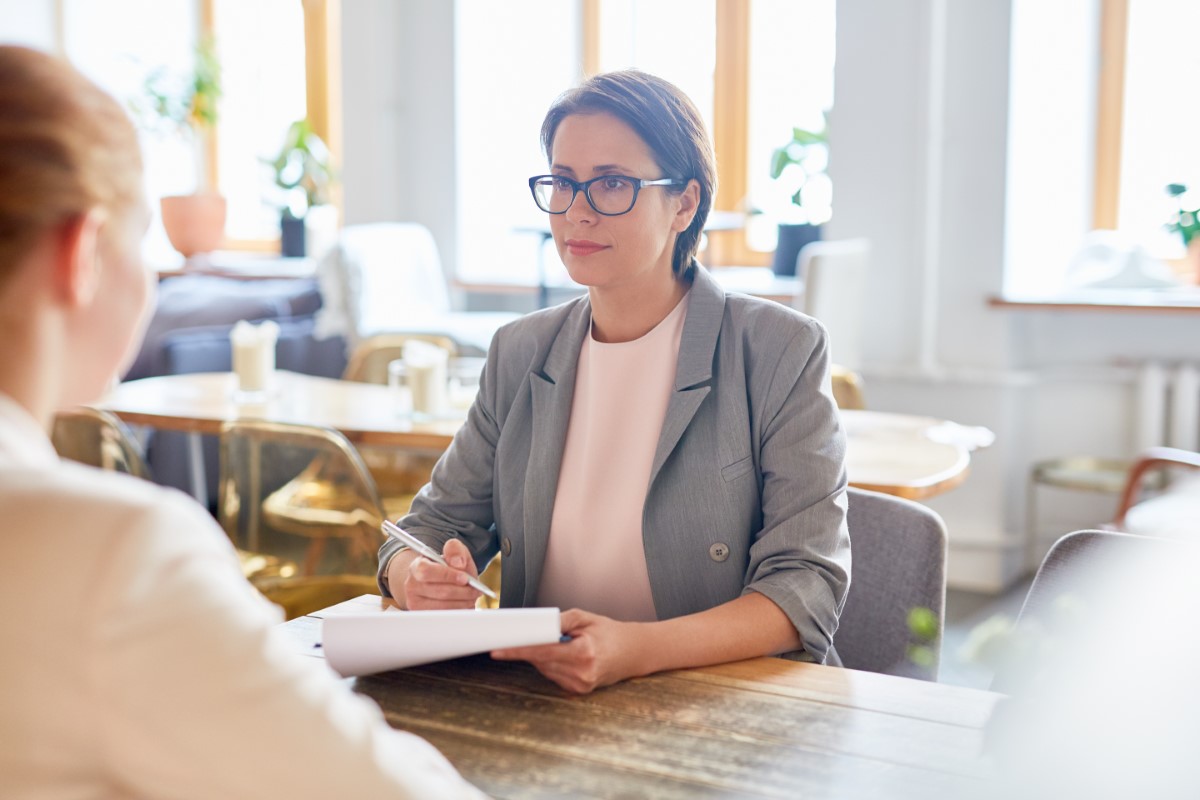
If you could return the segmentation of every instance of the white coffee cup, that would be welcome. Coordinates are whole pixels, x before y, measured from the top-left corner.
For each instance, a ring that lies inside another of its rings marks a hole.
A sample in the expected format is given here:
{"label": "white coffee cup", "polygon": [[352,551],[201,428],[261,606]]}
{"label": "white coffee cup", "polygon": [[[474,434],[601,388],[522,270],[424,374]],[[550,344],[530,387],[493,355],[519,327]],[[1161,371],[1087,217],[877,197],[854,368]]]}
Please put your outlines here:
{"label": "white coffee cup", "polygon": [[237,380],[237,390],[236,399],[240,402],[262,402],[272,390],[276,359],[276,345],[279,333],[279,324],[269,320],[256,324],[243,320],[236,323],[231,332],[232,364]]}

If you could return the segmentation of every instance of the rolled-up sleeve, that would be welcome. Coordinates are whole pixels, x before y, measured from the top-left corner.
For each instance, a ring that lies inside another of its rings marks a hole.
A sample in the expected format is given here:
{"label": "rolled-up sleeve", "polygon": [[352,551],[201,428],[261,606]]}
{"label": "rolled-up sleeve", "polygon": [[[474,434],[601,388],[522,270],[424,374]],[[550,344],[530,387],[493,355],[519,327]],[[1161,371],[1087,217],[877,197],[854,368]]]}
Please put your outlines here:
{"label": "rolled-up sleeve", "polygon": [[762,409],[764,422],[761,430],[762,528],[751,545],[745,590],[762,593],[780,607],[795,626],[805,650],[816,662],[825,663],[849,586],[851,562],[850,542],[846,521],[846,443],[829,383],[830,370],[826,331],[814,320],[809,320],[785,347],[774,370]]}

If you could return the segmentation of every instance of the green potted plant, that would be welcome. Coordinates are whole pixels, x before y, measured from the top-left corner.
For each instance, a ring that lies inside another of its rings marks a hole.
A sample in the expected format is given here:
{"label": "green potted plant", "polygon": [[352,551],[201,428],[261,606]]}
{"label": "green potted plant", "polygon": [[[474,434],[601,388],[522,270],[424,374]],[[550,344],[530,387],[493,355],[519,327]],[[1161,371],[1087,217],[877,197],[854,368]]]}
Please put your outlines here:
{"label": "green potted plant", "polygon": [[188,195],[165,196],[160,201],[163,224],[172,245],[187,258],[216,249],[223,239],[226,214],[226,201],[209,183],[204,159],[206,142],[212,135],[218,119],[218,104],[222,94],[221,71],[214,41],[206,37],[196,46],[194,70],[188,75],[172,75],[164,67],[153,71],[144,82],[144,105],[137,109],[141,116],[168,128],[189,140],[195,150],[197,161],[197,191]]}
{"label": "green potted plant", "polygon": [[1185,247],[1193,281],[1200,284],[1200,208],[1187,208],[1196,203],[1188,201],[1188,188],[1185,184],[1171,183],[1166,188],[1167,193],[1177,200],[1179,207],[1166,226],[1168,230],[1179,234]]}
{"label": "green potted plant", "polygon": [[327,146],[315,132],[307,118],[292,123],[287,130],[282,147],[274,159],[266,162],[273,171],[275,186],[282,191],[281,214],[281,251],[284,256],[305,256],[309,249],[306,245],[306,222],[309,217],[321,213],[318,209],[328,208],[334,176]]}
{"label": "green potted plant", "polygon": [[828,218],[828,204],[811,197],[813,188],[820,184],[829,184],[825,171],[828,150],[827,125],[818,130],[810,130],[798,127],[793,128],[791,140],[773,151],[770,168],[770,177],[783,185],[790,196],[788,208],[779,214],[778,239],[772,270],[779,275],[791,275],[795,273],[797,256],[804,245],[820,239],[820,224]]}

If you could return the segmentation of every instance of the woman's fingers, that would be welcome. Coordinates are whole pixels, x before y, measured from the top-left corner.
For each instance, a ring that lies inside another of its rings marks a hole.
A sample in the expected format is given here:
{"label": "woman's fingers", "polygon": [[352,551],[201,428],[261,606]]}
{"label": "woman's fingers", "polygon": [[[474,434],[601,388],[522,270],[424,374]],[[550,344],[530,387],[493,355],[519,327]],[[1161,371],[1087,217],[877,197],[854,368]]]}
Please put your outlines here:
{"label": "woman's fingers", "polygon": [[562,658],[570,654],[566,652],[569,644],[559,644],[555,644],[527,646],[523,647],[505,648],[492,651],[491,655],[498,660],[527,660],[533,662],[542,662]]}
{"label": "woman's fingers", "polygon": [[471,576],[477,576],[477,571],[469,550],[463,542],[456,538],[452,538],[445,543],[442,554],[448,565],[457,570],[461,570]]}
{"label": "woman's fingers", "polygon": [[445,547],[443,557],[451,564],[466,564],[460,569],[440,564],[421,557],[414,558],[409,567],[409,572],[405,585],[405,601],[410,610],[424,610],[454,608],[473,608],[479,595],[477,590],[469,586],[469,578],[475,574],[474,565],[466,546],[456,540],[450,540]]}
{"label": "woman's fingers", "polygon": [[410,566],[410,575],[419,582],[432,584],[437,583],[450,585],[467,586],[470,576],[467,572],[433,562],[425,558],[421,557],[414,560]]}

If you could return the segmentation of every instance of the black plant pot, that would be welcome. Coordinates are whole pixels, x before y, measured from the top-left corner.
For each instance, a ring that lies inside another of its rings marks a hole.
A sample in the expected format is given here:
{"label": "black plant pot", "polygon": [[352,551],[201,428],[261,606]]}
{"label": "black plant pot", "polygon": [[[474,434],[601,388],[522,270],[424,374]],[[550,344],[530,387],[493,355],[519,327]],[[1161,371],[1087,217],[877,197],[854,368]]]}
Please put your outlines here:
{"label": "black plant pot", "polygon": [[281,216],[280,222],[281,230],[281,254],[285,257],[302,257],[306,255],[306,238],[305,221],[303,217],[298,218],[285,211]]}
{"label": "black plant pot", "polygon": [[803,246],[821,239],[821,226],[806,224],[778,224],[778,240],[772,267],[774,274],[781,276],[791,276],[796,274],[798,255]]}

